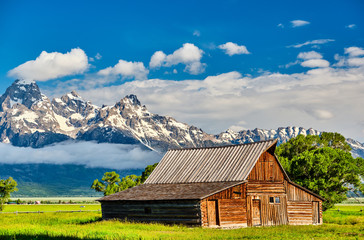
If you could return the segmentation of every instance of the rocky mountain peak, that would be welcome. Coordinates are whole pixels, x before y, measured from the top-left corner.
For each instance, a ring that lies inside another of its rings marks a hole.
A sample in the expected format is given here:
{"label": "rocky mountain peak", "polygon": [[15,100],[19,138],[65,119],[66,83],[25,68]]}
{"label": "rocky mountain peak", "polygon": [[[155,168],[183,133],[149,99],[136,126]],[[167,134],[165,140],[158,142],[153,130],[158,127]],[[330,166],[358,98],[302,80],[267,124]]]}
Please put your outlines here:
{"label": "rocky mountain peak", "polygon": [[42,100],[42,95],[38,86],[35,81],[25,80],[21,80],[17,79],[19,80],[14,81],[12,85],[6,89],[5,93],[0,97],[0,110],[2,111],[4,107],[8,108],[12,108],[14,104],[20,103],[30,109],[33,104],[38,101]]}
{"label": "rocky mountain peak", "polygon": [[119,109],[120,113],[123,117],[128,117],[128,115],[132,115],[136,114],[139,115],[148,112],[145,106],[141,106],[141,104],[136,95],[130,94],[132,95],[128,95],[123,98],[118,102],[115,105],[115,107]]}
{"label": "rocky mountain peak", "polygon": [[[62,116],[68,118],[73,115],[72,119],[73,117],[74,119],[70,121],[74,123],[76,119],[78,123],[79,122],[84,120],[86,120],[81,118],[87,118],[87,120],[92,117],[93,117],[96,112],[100,109],[96,106],[91,104],[91,102],[85,100],[75,91],[71,92],[64,95],[60,98],[56,98],[52,100],[53,111],[57,114]],[[76,115],[79,114],[81,115]]]}
{"label": "rocky mountain peak", "polygon": [[140,106],[141,104],[136,95],[132,94],[128,95],[122,100],[129,100],[132,105],[136,105]]}
{"label": "rocky mountain peak", "polygon": [[61,97],[61,98],[64,102],[68,102],[72,101],[77,102],[85,102],[87,101],[83,100],[81,96],[75,91],[71,91],[71,92],[66,94]]}

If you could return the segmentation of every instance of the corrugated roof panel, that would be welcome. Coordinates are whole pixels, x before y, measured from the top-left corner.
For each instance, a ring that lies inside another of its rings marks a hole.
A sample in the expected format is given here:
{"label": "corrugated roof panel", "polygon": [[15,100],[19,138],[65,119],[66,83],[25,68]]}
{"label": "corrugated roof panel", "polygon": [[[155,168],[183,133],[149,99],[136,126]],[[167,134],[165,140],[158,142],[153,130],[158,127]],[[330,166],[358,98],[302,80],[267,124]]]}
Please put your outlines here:
{"label": "corrugated roof panel", "polygon": [[205,149],[198,149],[196,154],[196,158],[194,163],[193,164],[189,169],[186,169],[186,173],[185,175],[186,179],[192,179],[195,174],[199,171],[200,167],[199,163],[198,165],[197,163],[203,160],[204,157],[206,157],[206,154],[207,152],[203,150]]}
{"label": "corrugated roof panel", "polygon": [[225,152],[221,154],[221,157],[214,162],[214,167],[210,169],[212,170],[209,172],[211,172],[209,176],[208,181],[212,181],[216,178],[221,179],[222,181],[226,181],[226,179],[220,178],[219,177],[219,175],[225,171],[226,171],[226,168],[234,162],[230,160],[236,151],[237,153],[238,148],[235,149],[234,147],[227,147]]}
{"label": "corrugated roof panel", "polygon": [[200,176],[201,171],[203,170],[208,162],[204,160],[206,159],[210,159],[213,155],[213,151],[206,151],[206,149],[201,149],[202,153],[203,151],[203,156],[195,163],[193,171],[189,176],[188,178],[190,182],[197,182],[198,176]]}
{"label": "corrugated roof panel", "polygon": [[[212,149],[211,152],[211,156],[208,158],[203,159],[201,162],[201,167],[199,171],[197,173],[194,178],[190,179],[188,179],[192,182],[207,182],[206,178],[208,175],[209,170],[211,169],[211,165],[218,156],[217,157],[217,153],[216,149]],[[207,149],[204,150],[207,151]]]}
{"label": "corrugated roof panel", "polygon": [[[155,171],[160,172],[162,172],[166,170],[164,169],[168,167],[168,163],[167,159],[169,158],[173,158],[176,154],[176,151],[170,150],[172,151],[167,151],[167,152],[163,157],[156,167],[153,172]],[[151,181],[156,181],[158,176],[159,175],[151,175],[147,178],[146,182]]]}
{"label": "corrugated roof panel", "polygon": [[187,177],[187,172],[192,169],[195,164],[196,160],[197,157],[198,159],[198,151],[196,150],[194,151],[189,151],[189,156],[185,156],[187,157],[180,169],[174,174],[176,175],[172,177],[170,181],[175,182],[184,182]]}
{"label": "corrugated roof panel", "polygon": [[[233,172],[230,173],[232,179],[239,179],[239,175],[240,176],[242,171],[247,163],[248,162],[243,160],[246,159],[247,159],[250,153],[247,149],[248,146],[245,145],[241,146],[241,148],[242,152],[241,153],[241,158],[236,161],[236,165]],[[228,172],[227,174],[229,174]]]}
{"label": "corrugated roof panel", "polygon": [[184,183],[209,182],[240,181],[245,181],[261,154],[272,146],[276,144],[277,140],[269,140],[260,142],[238,145],[234,145],[218,147],[179,149],[171,150],[167,152],[145,183],[146,184],[161,184]]}
{"label": "corrugated roof panel", "polygon": [[242,149],[242,147],[240,147],[237,151],[233,151],[235,152],[229,157],[236,160],[231,164],[225,164],[225,165],[222,171],[218,172],[216,177],[219,178],[221,178],[229,181],[229,180],[233,179],[233,175],[229,173],[233,172],[236,166],[240,160]]}
{"label": "corrugated roof panel", "polygon": [[[197,176],[198,176],[194,182],[211,182],[211,178],[210,180],[209,178],[213,170],[217,168],[216,163],[216,161],[220,161],[218,160],[224,155],[227,150],[227,148],[224,148],[220,149],[217,148],[213,149],[211,158],[203,160],[206,162],[206,166],[201,169]],[[209,151],[211,149],[206,149],[206,151]]]}
{"label": "corrugated roof panel", "polygon": [[[179,173],[183,167],[190,158],[192,155],[192,153],[187,151],[185,153],[179,154],[174,158],[168,158],[168,163],[169,161],[168,168],[164,171],[165,173],[160,180],[163,184],[166,181],[173,181],[173,179],[174,177],[179,175]],[[173,172],[172,170],[173,168]]]}

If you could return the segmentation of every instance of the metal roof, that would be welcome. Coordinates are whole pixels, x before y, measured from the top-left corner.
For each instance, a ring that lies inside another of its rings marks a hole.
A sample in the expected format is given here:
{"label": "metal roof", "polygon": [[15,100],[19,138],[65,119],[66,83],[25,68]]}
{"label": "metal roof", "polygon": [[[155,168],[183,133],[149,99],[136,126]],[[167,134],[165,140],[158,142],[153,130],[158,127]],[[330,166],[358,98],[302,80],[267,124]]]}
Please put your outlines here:
{"label": "metal roof", "polygon": [[111,195],[106,196],[97,200],[101,202],[106,201],[134,201],[167,200],[197,200],[202,199],[221,191],[242,183],[242,182],[217,182],[213,183],[196,183],[174,184],[145,184],[139,185],[134,187]]}
{"label": "metal roof", "polygon": [[245,181],[251,171],[262,153],[272,147],[276,146],[278,140],[268,140],[259,142],[237,145],[233,145],[217,147],[179,149],[169,150],[162,159],[148,178],[144,184],[162,184],[185,183],[221,182],[230,182]]}

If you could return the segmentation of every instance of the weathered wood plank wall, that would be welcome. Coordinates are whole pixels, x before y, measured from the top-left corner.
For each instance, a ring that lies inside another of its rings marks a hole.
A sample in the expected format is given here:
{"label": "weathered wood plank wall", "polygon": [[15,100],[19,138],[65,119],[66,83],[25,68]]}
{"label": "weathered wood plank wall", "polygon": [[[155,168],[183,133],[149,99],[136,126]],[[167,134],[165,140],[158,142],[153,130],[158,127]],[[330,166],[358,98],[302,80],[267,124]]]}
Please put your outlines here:
{"label": "weathered wood plank wall", "polygon": [[[253,226],[253,213],[252,205],[254,199],[260,199],[260,211],[261,225],[266,226],[275,225],[288,224],[286,191],[284,183],[284,175],[273,153],[268,151],[267,151],[262,154],[248,177],[247,190],[247,220],[248,226]],[[279,203],[270,203],[270,197],[279,198]]]}
{"label": "weathered wood plank wall", "polygon": [[[314,224],[322,224],[322,201],[318,198],[313,195],[290,183],[285,182],[285,186],[287,193],[288,216],[289,224],[296,225]],[[313,216],[314,212],[318,212],[313,209],[314,202],[319,202],[319,213],[318,211],[319,216]],[[316,223],[315,219],[319,217],[319,221],[320,222]]]}
{"label": "weathered wood plank wall", "polygon": [[281,169],[274,156],[270,152],[266,151],[260,157],[248,177],[248,181],[254,181],[275,182],[283,182],[284,178],[284,176]]}
{"label": "weathered wood plank wall", "polygon": [[220,192],[210,196],[206,198],[207,200],[222,199],[242,199],[246,197],[246,184],[244,183],[245,184],[240,184],[236,186],[232,187]]}
{"label": "weathered wood plank wall", "polygon": [[287,203],[287,207],[289,223],[291,225],[302,225],[311,224],[313,223],[312,208],[312,202],[308,201],[307,202],[301,201],[294,202],[292,201],[288,201]]}
{"label": "weathered wood plank wall", "polygon": [[280,201],[279,203],[270,203],[268,199],[272,196],[267,194],[268,195],[248,196],[247,199],[247,220],[248,226],[253,226],[253,210],[252,208],[253,204],[253,200],[260,200],[260,209],[261,225],[266,226],[277,225],[288,224],[287,209],[287,203],[285,194],[279,195],[274,195],[274,197],[279,197]]}
{"label": "weathered wood plank wall", "polygon": [[152,222],[175,223],[180,223],[192,225],[201,225],[201,219],[200,202],[197,200],[193,201],[185,200],[178,200],[174,201],[109,201],[101,203],[103,219],[126,219],[141,222]]}
{"label": "weathered wood plank wall", "polygon": [[210,196],[202,200],[200,205],[201,207],[201,220],[203,226],[207,226],[211,225],[208,220],[209,219],[208,214],[208,201],[217,200],[217,211],[219,223],[221,225],[239,224],[246,225],[246,184],[244,183],[230,188]]}

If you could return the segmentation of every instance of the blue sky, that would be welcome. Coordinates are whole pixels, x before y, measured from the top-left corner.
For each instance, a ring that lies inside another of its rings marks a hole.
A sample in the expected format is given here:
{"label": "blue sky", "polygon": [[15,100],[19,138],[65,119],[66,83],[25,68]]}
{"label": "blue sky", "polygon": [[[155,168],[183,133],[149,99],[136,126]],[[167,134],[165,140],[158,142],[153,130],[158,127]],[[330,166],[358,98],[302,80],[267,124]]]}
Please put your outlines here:
{"label": "blue sky", "polygon": [[86,99],[98,105],[115,103],[127,94],[135,93],[151,112],[172,116],[181,121],[195,125],[210,133],[217,133],[230,128],[235,130],[259,128],[269,129],[284,126],[300,126],[319,130],[340,132],[347,136],[364,142],[364,112],[361,107],[364,100],[364,1],[206,1],[10,1],[2,0],[0,6],[0,93],[4,91],[17,78],[32,78],[37,81],[43,92],[50,96],[59,96],[75,89]]}

